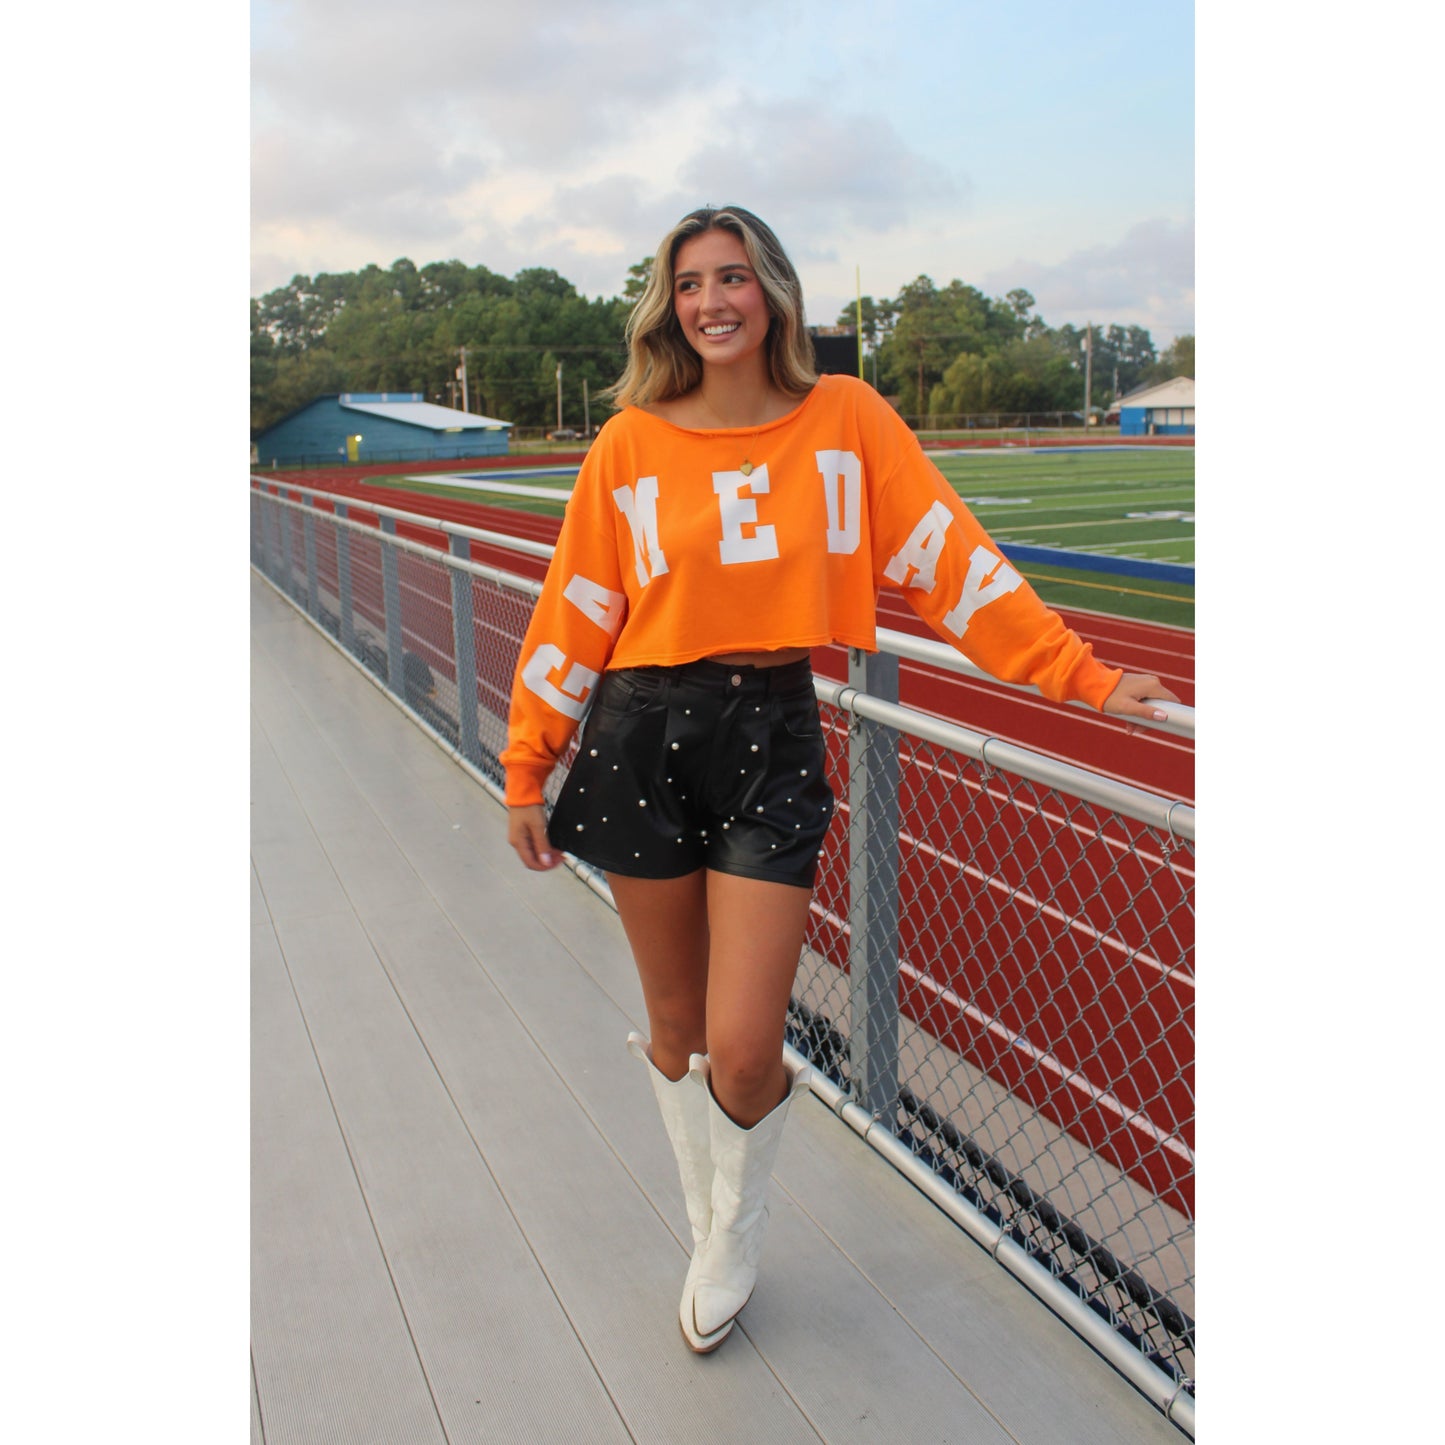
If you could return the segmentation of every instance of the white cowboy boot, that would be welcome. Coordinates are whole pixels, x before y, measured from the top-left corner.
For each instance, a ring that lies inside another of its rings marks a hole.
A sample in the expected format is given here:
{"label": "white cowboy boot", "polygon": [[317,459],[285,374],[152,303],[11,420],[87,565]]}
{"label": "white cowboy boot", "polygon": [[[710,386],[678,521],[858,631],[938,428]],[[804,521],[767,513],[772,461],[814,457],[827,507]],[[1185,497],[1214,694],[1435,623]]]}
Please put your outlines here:
{"label": "white cowboy boot", "polygon": [[792,1097],[808,1087],[811,1068],[786,1065],[789,1081],[784,1099],[750,1129],[741,1128],[717,1105],[709,1085],[707,1060],[693,1055],[691,1071],[703,1085],[709,1117],[713,1167],[712,1227],[704,1245],[696,1251],[684,1291],[684,1334],[696,1350],[695,1338],[711,1349],[723,1340],[753,1291],[768,1217],[765,1197]]}
{"label": "white cowboy boot", "polygon": [[[669,1080],[653,1063],[649,1040],[633,1031],[626,1040],[629,1051],[646,1065],[679,1170],[693,1239],[692,1257],[695,1261],[711,1229],[713,1173],[707,1088],[699,1080],[693,1068],[703,1060],[701,1055],[691,1055],[689,1072],[677,1081]],[[720,1344],[727,1331],[723,1330],[711,1344],[689,1333],[691,1314],[690,1292],[685,1285],[679,1321],[691,1348],[704,1353]]]}

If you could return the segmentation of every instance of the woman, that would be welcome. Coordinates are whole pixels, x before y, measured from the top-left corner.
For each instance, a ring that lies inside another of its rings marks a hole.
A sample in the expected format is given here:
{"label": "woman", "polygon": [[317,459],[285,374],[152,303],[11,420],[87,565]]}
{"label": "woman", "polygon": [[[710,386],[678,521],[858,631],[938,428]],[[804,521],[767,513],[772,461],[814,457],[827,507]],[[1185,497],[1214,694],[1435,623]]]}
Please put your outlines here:
{"label": "woman", "polygon": [[[784,1024],[819,854],[833,806],[809,664],[810,648],[834,642],[874,651],[877,587],[892,584],[947,641],[999,678],[1035,684],[1054,700],[1081,699],[1117,715],[1165,718],[1147,699],[1175,697],[1157,679],[1106,668],[1009,566],[888,404],[856,378],[814,375],[799,278],[770,228],[742,208],[695,210],[662,239],[648,285],[628,323],[629,363],[613,392],[622,409],[602,428],[578,477],[546,583],[523,642],[513,693],[506,765],[509,841],[529,870],[553,868],[564,849],[604,870],[640,974],[652,1038],[632,1034],[628,1045],[647,1065],[681,1173],[695,1243],[678,1316],[689,1347],[705,1353],[723,1341],[752,1291],[766,1217],[764,1198],[790,1100],[807,1082],[783,1061]],[[585,712],[581,746],[548,823],[542,788]]]}

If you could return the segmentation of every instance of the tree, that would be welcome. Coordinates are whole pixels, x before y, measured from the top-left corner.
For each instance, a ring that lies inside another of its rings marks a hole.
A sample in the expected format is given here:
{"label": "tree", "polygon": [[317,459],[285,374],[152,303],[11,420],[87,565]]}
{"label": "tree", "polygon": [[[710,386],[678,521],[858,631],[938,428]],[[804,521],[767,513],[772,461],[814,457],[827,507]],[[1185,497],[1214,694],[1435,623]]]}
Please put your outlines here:
{"label": "tree", "polygon": [[1034,301],[1027,292],[1015,292],[1012,301],[991,300],[976,288],[957,279],[941,290],[924,274],[906,285],[891,305],[896,317],[879,349],[879,361],[887,387],[898,392],[900,409],[906,415],[921,415],[950,363],[961,353],[988,357],[1025,333],[1029,324],[1026,316]]}
{"label": "tree", "polygon": [[1020,321],[1027,324],[1029,316],[1036,304],[1035,298],[1026,289],[1017,288],[1007,293],[1004,299],[1009,308]]}
{"label": "tree", "polygon": [[[565,418],[580,421],[584,383],[594,423],[611,410],[602,394],[618,377],[625,361],[624,326],[655,265],[650,256],[629,267],[621,295],[588,299],[554,269],[527,267],[511,278],[454,259],[418,266],[403,256],[384,269],[372,263],[353,273],[303,275],[251,302],[252,429],[260,430],[318,396],[341,391],[411,391],[453,405],[461,348],[466,347],[471,406],[526,427],[556,424],[556,363],[563,365]],[[1078,410],[1083,398],[1083,331],[1073,326],[1051,328],[1037,315],[1035,298],[1022,287],[994,299],[956,278],[943,287],[921,274],[891,298],[862,297],[862,332],[880,388],[896,396],[905,416]],[[1106,407],[1118,391],[1193,372],[1193,336],[1179,337],[1160,359],[1145,328],[1108,325],[1094,328],[1093,402]],[[844,307],[837,324],[856,326],[858,305]]]}
{"label": "tree", "polygon": [[1194,377],[1194,338],[1192,334],[1177,337],[1161,357],[1142,368],[1133,387],[1124,389],[1129,390],[1156,385],[1178,376]]}
{"label": "tree", "polygon": [[650,279],[655,257],[649,256],[629,267],[627,278],[621,298],[630,305],[636,303],[641,297]]}
{"label": "tree", "polygon": [[864,295],[860,301],[846,305],[840,312],[834,324],[841,327],[856,328],[859,323],[859,309],[862,313],[862,335],[866,350],[875,350],[888,335],[896,318],[897,312],[892,302],[875,300],[872,296]]}

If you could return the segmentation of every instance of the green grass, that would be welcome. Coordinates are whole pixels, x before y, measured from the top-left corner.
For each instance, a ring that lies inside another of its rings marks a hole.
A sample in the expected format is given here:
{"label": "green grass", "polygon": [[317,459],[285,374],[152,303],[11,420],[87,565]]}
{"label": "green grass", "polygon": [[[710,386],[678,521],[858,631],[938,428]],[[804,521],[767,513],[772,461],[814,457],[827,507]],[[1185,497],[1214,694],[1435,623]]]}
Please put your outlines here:
{"label": "green grass", "polygon": [[[982,450],[962,456],[934,458],[942,473],[999,543],[1056,547],[1101,555],[1194,565],[1194,453],[1192,448],[1076,452]],[[1027,562],[1019,568],[1049,605],[1088,608],[1116,615],[1192,628],[1194,624],[1194,586]]]}
{"label": "green grass", "polygon": [[469,487],[450,486],[445,483],[402,475],[366,477],[367,484],[391,487],[413,492],[550,516],[560,517],[564,511],[571,482],[569,478],[553,476],[540,477],[534,483],[526,479],[508,478],[509,481],[522,481],[526,484],[558,488],[558,500],[554,502],[545,499],[501,493],[481,492]]}
{"label": "green grass", "polygon": [[[936,465],[998,543],[1065,548],[1107,556],[1194,564],[1194,453],[1192,447],[1074,452],[980,450],[959,456],[933,456]],[[1019,568],[1049,605],[1082,608],[1187,627],[1194,627],[1193,586],[1027,562]],[[566,502],[487,493],[399,475],[367,479],[376,484],[560,517]],[[566,487],[566,477],[542,477],[537,485]]]}

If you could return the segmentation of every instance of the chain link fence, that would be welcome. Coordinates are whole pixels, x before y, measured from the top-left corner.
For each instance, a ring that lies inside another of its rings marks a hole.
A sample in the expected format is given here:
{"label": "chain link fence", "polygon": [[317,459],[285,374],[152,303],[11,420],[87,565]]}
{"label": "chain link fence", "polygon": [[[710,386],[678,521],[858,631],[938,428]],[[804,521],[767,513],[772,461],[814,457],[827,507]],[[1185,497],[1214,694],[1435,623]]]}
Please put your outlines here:
{"label": "chain link fence", "polygon": [[[788,1019],[788,1042],[823,1075],[819,1092],[867,1138],[882,1129],[890,1156],[1053,1307],[1101,1340],[1111,1360],[1192,1435],[1194,1356],[1194,809],[897,705],[897,655],[852,653],[848,684],[816,680],[837,798]],[[472,540],[496,543],[496,534],[433,521],[366,504],[378,527],[349,518],[347,501],[260,481],[251,488],[251,561],[500,796],[509,688],[539,582],[469,559]],[[538,557],[551,548],[517,541],[516,549]]]}

